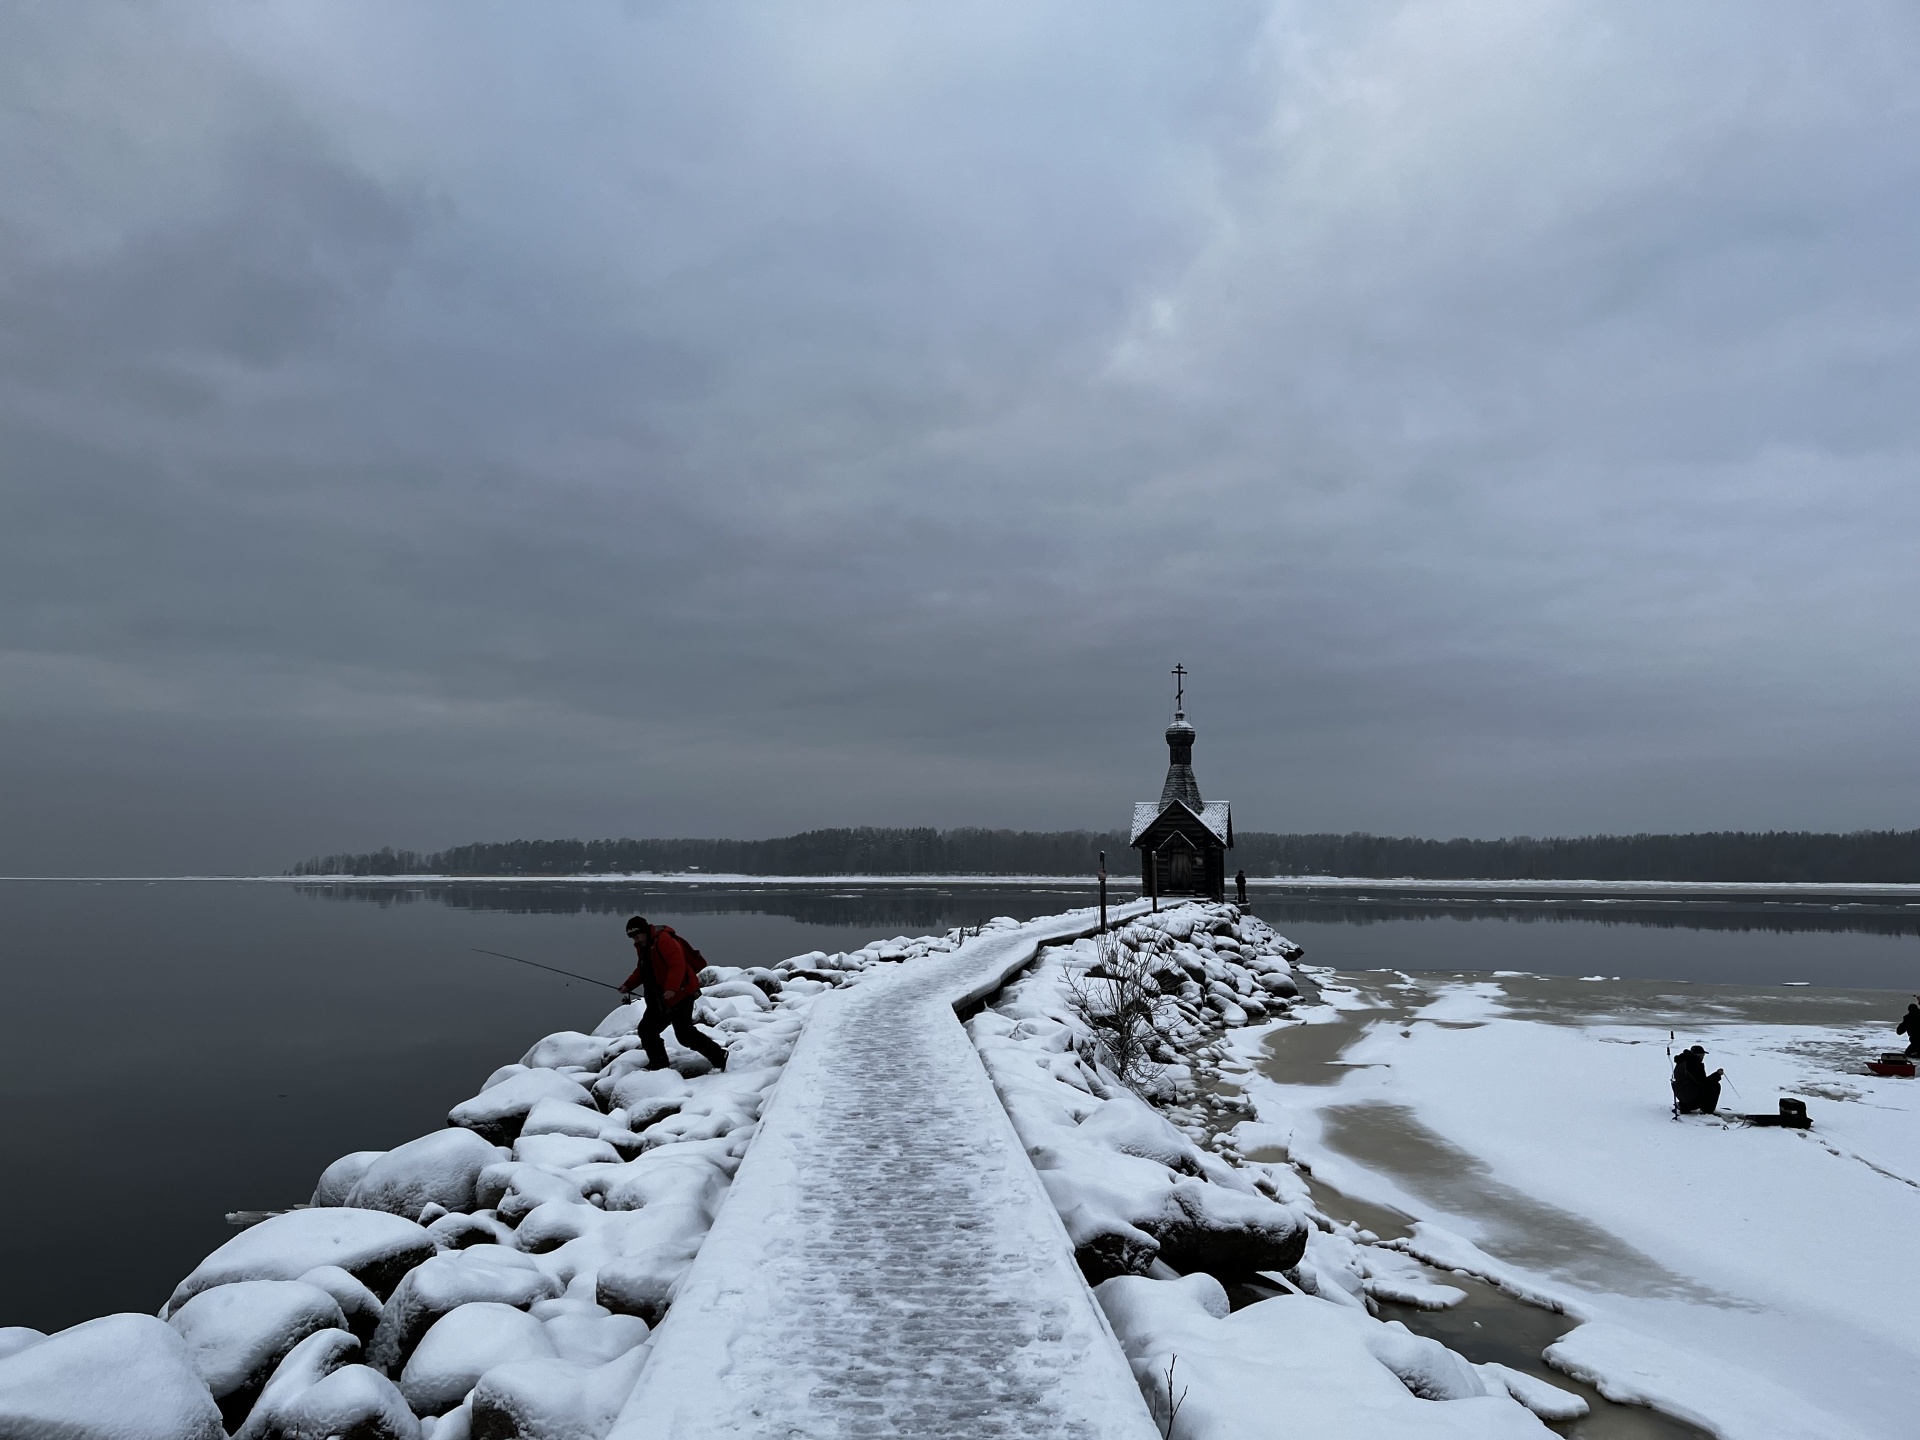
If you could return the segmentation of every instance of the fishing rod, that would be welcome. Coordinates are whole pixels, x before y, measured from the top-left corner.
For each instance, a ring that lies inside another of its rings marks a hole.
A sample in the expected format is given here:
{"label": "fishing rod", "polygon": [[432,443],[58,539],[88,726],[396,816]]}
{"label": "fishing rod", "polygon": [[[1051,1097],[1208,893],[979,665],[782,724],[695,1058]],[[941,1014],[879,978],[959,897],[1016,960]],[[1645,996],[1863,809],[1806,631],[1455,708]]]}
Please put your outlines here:
{"label": "fishing rod", "polygon": [[476,953],[486,954],[543,970],[621,993],[627,998],[632,998],[617,986],[589,977],[555,967],[508,954],[477,947],[469,947]]}

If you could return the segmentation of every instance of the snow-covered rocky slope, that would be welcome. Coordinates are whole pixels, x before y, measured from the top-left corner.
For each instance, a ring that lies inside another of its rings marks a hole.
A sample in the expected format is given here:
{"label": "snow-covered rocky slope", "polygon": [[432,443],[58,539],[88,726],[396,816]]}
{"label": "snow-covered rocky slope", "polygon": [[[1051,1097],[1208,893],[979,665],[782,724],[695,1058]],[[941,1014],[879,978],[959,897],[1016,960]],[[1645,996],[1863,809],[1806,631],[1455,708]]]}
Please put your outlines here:
{"label": "snow-covered rocky slope", "polygon": [[236,1235],[179,1283],[159,1318],[121,1315],[46,1336],[26,1329],[0,1330],[0,1434],[11,1440],[100,1436],[121,1440],[215,1440],[229,1431],[248,1440],[462,1440],[471,1435],[582,1440],[605,1433],[647,1359],[649,1334],[709,1229],[814,1001],[874,973],[958,947],[957,935],[877,942],[849,955],[810,953],[764,969],[711,968],[697,1015],[732,1051],[724,1074],[677,1050],[675,1071],[650,1073],[634,1033],[639,1007],[619,1007],[592,1032],[548,1035],[451,1111],[449,1127],[389,1151],[349,1154],[325,1169],[309,1207],[272,1217]]}
{"label": "snow-covered rocky slope", "polygon": [[[1440,1307],[1457,1297],[1408,1256],[1369,1245],[1360,1232],[1322,1214],[1291,1164],[1249,1161],[1235,1148],[1232,1132],[1247,1118],[1243,1101],[1219,1080],[1231,1032],[1281,1016],[1297,991],[1289,963],[1297,948],[1233,906],[1188,905],[1130,921],[1114,937],[1161,978],[1161,1031],[1171,1043],[1129,1089],[1113,1074],[1081,997],[1100,1002],[1105,957],[1093,939],[1055,948],[968,1024],[976,1046],[1049,1193],[1162,1430],[1185,1440],[1228,1440],[1305,1433],[1332,1440],[1392,1437],[1545,1437],[1541,1416],[1565,1420],[1587,1412],[1581,1398],[1499,1366],[1475,1366],[1443,1346],[1369,1314],[1369,1295]],[[1226,1286],[1258,1277],[1286,1293],[1232,1309]],[[1159,1095],[1159,1107],[1141,1098],[1135,1088]]]}

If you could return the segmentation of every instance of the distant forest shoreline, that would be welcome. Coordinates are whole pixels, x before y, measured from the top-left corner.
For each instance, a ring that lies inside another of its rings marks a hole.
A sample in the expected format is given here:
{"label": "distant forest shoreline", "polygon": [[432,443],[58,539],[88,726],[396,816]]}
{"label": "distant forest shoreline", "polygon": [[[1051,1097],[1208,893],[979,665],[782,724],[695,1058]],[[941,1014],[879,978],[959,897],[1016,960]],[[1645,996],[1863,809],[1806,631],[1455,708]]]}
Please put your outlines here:
{"label": "distant forest shoreline", "polygon": [[[1920,883],[1920,830],[1829,833],[1787,831],[1441,840],[1350,834],[1239,833],[1228,863],[1256,877],[1302,875],[1449,880],[1639,880],[1746,883]],[[548,875],[711,872],[756,875],[1092,875],[1104,849],[1110,872],[1121,877],[1138,870],[1124,832],[866,828],[819,830],[764,840],[683,839],[531,840],[463,845],[431,854],[391,849],[316,857],[293,867],[292,875]]]}

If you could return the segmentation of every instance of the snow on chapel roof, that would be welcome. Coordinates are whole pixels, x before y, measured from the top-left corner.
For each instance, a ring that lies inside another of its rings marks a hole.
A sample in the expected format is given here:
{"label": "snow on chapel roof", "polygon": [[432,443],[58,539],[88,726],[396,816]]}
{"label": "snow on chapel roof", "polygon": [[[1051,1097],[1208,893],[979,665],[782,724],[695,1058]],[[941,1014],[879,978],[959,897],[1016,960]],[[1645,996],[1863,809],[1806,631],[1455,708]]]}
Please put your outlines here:
{"label": "snow on chapel roof", "polygon": [[1196,816],[1207,829],[1224,843],[1229,843],[1231,833],[1230,802],[1209,802],[1196,809],[1179,800],[1135,802],[1129,844],[1134,844],[1164,811],[1176,805]]}

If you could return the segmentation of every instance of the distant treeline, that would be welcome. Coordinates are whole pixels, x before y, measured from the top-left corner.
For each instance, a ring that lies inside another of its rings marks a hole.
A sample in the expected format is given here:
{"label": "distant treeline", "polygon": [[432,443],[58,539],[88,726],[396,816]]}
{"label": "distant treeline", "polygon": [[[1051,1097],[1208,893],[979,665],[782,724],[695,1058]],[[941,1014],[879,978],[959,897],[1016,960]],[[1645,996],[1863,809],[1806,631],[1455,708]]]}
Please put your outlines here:
{"label": "distant treeline", "polygon": [[[1240,832],[1229,862],[1254,876],[1325,875],[1374,878],[1667,880],[1671,881],[1920,883],[1920,830],[1823,833],[1785,831],[1444,841],[1382,836]],[[1090,875],[1105,849],[1110,870],[1121,878],[1138,869],[1124,832],[865,828],[817,830],[768,840],[649,839],[517,841],[466,845],[431,854],[386,848],[374,853],[321,856],[293,867],[295,875],[545,875],[706,872],[821,876],[867,874]]]}

